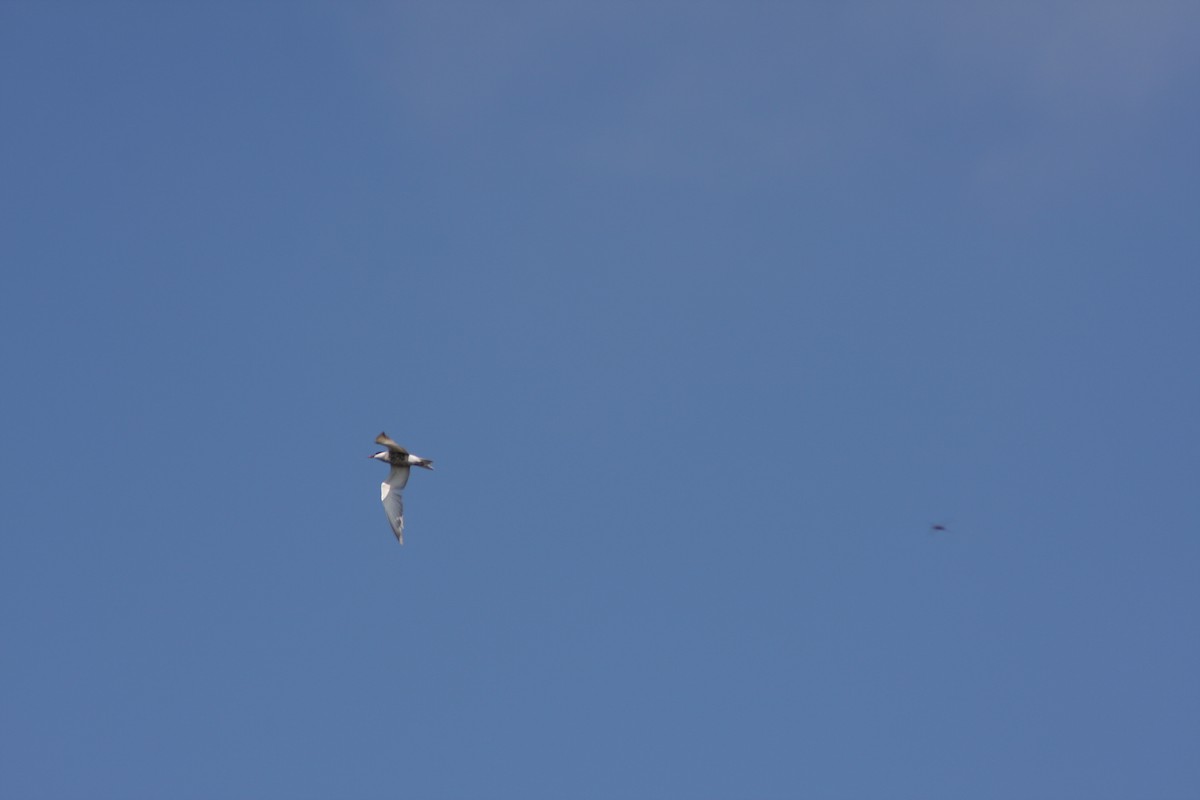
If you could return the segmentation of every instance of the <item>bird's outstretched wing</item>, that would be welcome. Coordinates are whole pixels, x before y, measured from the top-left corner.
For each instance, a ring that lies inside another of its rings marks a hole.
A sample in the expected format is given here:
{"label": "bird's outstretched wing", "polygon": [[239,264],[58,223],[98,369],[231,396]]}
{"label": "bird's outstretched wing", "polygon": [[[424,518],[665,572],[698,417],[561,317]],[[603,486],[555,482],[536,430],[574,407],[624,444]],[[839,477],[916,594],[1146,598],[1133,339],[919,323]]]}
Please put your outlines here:
{"label": "bird's outstretched wing", "polygon": [[375,442],[386,447],[389,451],[398,452],[404,455],[408,455],[408,451],[393,440],[385,433],[382,432],[376,437]]}
{"label": "bird's outstretched wing", "polygon": [[407,482],[410,469],[408,465],[393,467],[388,477],[381,485],[381,498],[384,509],[398,542],[403,545],[403,530],[404,526],[403,515],[402,491]]}

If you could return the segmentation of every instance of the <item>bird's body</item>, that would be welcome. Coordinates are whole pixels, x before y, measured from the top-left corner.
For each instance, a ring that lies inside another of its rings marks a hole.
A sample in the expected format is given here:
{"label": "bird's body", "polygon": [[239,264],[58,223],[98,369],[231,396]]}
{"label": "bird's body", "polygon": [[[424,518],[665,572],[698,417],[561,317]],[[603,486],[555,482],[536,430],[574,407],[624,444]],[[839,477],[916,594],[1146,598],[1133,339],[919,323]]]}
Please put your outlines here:
{"label": "bird's body", "polygon": [[392,468],[387,478],[381,485],[381,500],[393,531],[399,543],[403,545],[403,532],[404,526],[402,492],[408,480],[410,468],[416,466],[432,470],[432,461],[412,454],[388,437],[385,432],[376,437],[376,443],[384,445],[387,449],[369,457],[388,463]]}

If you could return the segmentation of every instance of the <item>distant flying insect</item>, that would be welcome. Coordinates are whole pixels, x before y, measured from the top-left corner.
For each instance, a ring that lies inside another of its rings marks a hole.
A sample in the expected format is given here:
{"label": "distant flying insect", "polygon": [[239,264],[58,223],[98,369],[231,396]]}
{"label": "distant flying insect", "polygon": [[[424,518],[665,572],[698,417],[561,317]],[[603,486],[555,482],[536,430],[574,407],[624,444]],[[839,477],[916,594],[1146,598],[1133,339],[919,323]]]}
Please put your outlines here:
{"label": "distant flying insect", "polygon": [[407,482],[411,465],[433,470],[432,461],[412,454],[382,432],[375,439],[376,443],[385,446],[385,450],[368,457],[386,462],[392,467],[387,479],[381,484],[381,500],[394,534],[402,546],[404,531],[402,492]]}
{"label": "distant flying insect", "polygon": [[930,530],[934,532],[943,532],[947,530],[946,526],[942,524],[935,523],[930,526]]}

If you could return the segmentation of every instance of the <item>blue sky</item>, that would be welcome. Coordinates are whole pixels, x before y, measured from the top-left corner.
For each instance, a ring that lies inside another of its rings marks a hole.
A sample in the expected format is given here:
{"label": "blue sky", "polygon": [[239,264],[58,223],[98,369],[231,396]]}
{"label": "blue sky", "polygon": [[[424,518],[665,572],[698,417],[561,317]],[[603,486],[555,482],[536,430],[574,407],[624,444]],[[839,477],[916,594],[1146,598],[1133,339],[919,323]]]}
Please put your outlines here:
{"label": "blue sky", "polygon": [[[1197,638],[1200,282],[1200,69],[1194,4],[1150,2],[875,3],[516,3],[0,4],[1,365],[4,378],[0,510],[0,795],[47,798],[336,797],[1193,798],[1200,789],[1200,642]],[[408,484],[406,546],[396,546],[377,498],[384,468],[366,459],[381,428],[438,466]]]}

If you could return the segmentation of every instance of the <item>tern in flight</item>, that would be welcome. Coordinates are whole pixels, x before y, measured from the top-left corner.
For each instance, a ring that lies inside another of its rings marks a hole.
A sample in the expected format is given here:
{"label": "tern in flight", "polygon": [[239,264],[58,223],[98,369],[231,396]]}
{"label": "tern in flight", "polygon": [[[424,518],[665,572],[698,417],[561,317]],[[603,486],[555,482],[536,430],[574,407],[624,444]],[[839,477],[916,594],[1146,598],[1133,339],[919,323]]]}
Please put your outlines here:
{"label": "tern in flight", "polygon": [[403,512],[402,491],[407,483],[411,466],[418,466],[432,471],[432,461],[412,454],[383,433],[375,438],[376,443],[385,446],[386,450],[374,454],[369,457],[388,463],[392,468],[387,478],[381,485],[381,500],[393,531],[399,543],[403,545],[403,531],[404,527]]}

